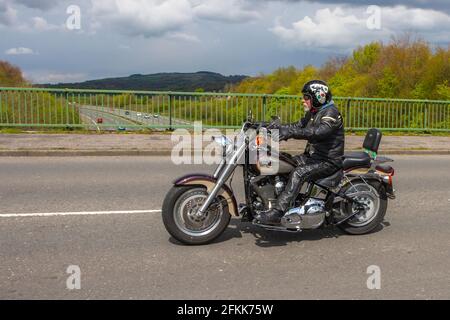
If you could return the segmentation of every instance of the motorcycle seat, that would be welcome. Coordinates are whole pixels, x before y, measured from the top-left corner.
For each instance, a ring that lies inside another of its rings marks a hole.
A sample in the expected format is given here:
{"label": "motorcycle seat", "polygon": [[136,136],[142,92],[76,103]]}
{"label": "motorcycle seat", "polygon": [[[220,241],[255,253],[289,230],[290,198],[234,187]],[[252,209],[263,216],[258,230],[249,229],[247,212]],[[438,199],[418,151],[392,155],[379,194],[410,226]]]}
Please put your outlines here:
{"label": "motorcycle seat", "polygon": [[344,155],[343,166],[344,170],[346,170],[352,168],[370,167],[371,158],[370,157],[366,152],[360,151],[362,152],[355,152],[347,153]]}
{"label": "motorcycle seat", "polygon": [[343,170],[338,170],[337,172],[330,176],[316,181],[317,184],[325,187],[332,188],[337,187],[341,181],[343,177]]}

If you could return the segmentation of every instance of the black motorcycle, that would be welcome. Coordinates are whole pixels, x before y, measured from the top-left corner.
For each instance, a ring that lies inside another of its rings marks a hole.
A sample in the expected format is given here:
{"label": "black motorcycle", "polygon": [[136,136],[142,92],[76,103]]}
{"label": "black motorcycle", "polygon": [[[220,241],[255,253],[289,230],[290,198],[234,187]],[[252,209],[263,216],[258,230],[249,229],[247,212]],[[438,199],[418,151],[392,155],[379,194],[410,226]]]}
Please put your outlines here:
{"label": "black motorcycle", "polygon": [[[212,138],[222,147],[222,160],[213,174],[188,174],[174,181],[174,185],[165,197],[162,209],[163,222],[168,232],[176,239],[183,243],[192,245],[209,243],[221,235],[228,226],[231,216],[240,217],[242,221],[250,222],[259,227],[271,230],[289,232],[299,232],[305,229],[315,229],[327,226],[337,226],[347,233],[357,235],[369,233],[379,226],[386,214],[388,199],[395,199],[393,184],[394,169],[386,162],[393,162],[389,158],[376,156],[382,135],[378,129],[369,129],[363,144],[364,151],[344,154],[343,169],[326,178],[304,184],[298,195],[282,218],[280,225],[263,225],[254,219],[258,212],[271,208],[279,194],[283,191],[292,170],[297,166],[291,155],[272,148],[271,131],[259,123],[253,122],[249,117],[234,140],[221,136]],[[245,203],[238,206],[233,191],[227,183],[238,166],[242,166],[245,191]],[[271,123],[279,123],[279,118],[273,118]]]}

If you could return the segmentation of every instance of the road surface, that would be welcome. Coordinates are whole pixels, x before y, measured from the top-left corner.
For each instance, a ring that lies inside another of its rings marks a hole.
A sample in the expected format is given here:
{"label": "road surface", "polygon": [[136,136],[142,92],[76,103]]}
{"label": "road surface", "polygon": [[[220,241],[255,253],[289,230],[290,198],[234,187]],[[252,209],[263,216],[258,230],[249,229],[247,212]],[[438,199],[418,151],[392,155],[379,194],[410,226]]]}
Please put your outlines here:
{"label": "road surface", "polygon": [[[120,126],[129,131],[141,130],[141,127],[132,127],[138,125],[143,125],[151,127],[154,126],[162,126],[161,130],[170,127],[170,121],[168,117],[157,114],[154,114],[114,108],[94,106],[86,106],[88,105],[79,107],[80,116],[83,122],[84,123],[89,124],[89,130],[109,130],[107,131],[116,130]],[[186,121],[174,118],[172,120],[172,125],[190,125],[190,123]],[[102,118],[103,122],[101,126],[97,122],[97,118]]]}
{"label": "road surface", "polygon": [[[263,231],[235,220],[215,243],[205,246],[189,247],[180,245],[165,232],[158,210],[173,178],[189,172],[212,171],[210,166],[174,166],[166,157],[4,158],[0,158],[0,188],[1,212],[0,223],[0,299],[290,299],[380,299],[384,298],[450,299],[450,169],[450,156],[395,156],[397,200],[390,202],[383,227],[375,233],[362,236],[349,236],[332,229],[291,234]],[[66,284],[69,274],[65,272],[70,265],[79,266],[81,273],[81,290],[68,290]],[[367,268],[374,265],[381,270],[381,289],[369,290],[367,286]],[[233,186],[238,193],[242,191],[237,175]],[[16,216],[20,214],[48,213],[42,216]],[[67,216],[59,213],[73,212]]]}

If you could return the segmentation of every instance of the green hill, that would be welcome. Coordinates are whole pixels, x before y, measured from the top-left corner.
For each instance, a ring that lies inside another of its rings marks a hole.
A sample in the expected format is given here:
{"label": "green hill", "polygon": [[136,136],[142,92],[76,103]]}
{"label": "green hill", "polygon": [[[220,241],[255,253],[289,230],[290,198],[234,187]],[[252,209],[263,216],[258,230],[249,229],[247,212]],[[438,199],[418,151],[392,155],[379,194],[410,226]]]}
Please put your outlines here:
{"label": "green hill", "polygon": [[222,91],[228,86],[236,84],[248,77],[240,75],[232,76],[226,76],[216,73],[203,71],[194,73],[161,73],[145,75],[139,74],[135,74],[127,77],[109,78],[96,80],[92,80],[78,83],[40,84],[34,86],[38,87],[59,88],[92,89],[127,90],[167,91],[194,91],[203,89],[205,91]]}

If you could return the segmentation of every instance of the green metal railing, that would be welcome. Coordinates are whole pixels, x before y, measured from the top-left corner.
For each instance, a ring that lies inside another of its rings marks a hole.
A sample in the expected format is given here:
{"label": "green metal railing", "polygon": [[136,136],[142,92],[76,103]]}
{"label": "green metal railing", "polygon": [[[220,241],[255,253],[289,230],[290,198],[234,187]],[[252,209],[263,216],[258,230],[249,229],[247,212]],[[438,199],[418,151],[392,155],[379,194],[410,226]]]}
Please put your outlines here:
{"label": "green metal railing", "polygon": [[[171,92],[57,89],[25,88],[0,88],[0,127],[49,127],[85,128],[96,130],[138,130],[146,128],[159,129],[192,128],[195,121],[201,121],[204,128],[210,127],[223,128],[238,128],[251,110],[257,120],[268,120],[273,115],[279,115],[283,122],[295,122],[304,114],[300,96],[289,95]],[[342,115],[347,129],[358,131],[374,127],[391,131],[450,131],[450,101],[335,97],[334,100]]]}

